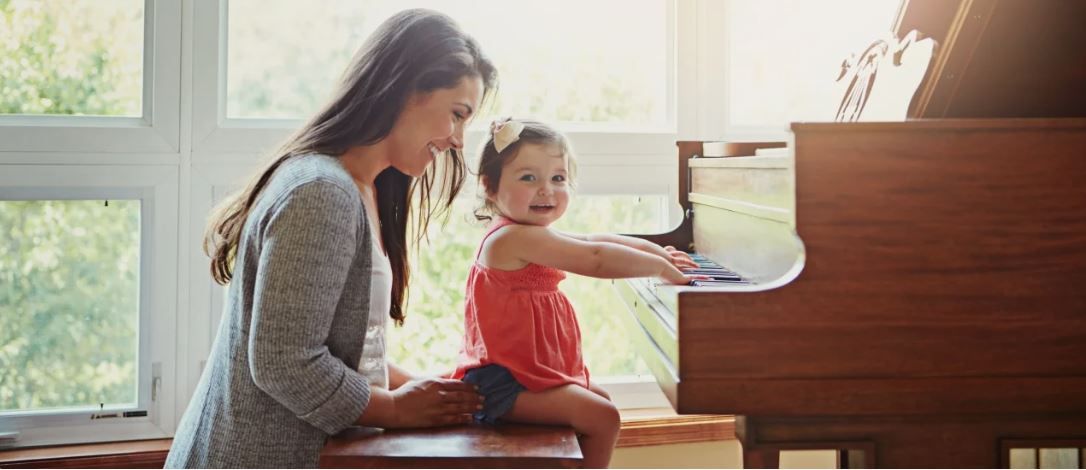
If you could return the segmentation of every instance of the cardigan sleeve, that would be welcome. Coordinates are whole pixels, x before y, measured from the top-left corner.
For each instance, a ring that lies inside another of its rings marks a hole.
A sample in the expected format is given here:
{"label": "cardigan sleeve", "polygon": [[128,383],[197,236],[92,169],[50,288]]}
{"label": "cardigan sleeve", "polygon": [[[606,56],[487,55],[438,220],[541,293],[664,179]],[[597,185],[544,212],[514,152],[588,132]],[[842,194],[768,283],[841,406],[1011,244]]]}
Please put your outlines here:
{"label": "cardigan sleeve", "polygon": [[359,197],[330,181],[316,180],[295,188],[276,202],[263,220],[258,234],[261,251],[258,263],[248,346],[250,371],[256,385],[290,410],[299,418],[329,434],[334,434],[354,423],[369,403],[370,389],[365,378],[330,352],[327,343],[337,306],[346,283],[353,258],[366,253],[357,253],[365,217],[358,208]]}

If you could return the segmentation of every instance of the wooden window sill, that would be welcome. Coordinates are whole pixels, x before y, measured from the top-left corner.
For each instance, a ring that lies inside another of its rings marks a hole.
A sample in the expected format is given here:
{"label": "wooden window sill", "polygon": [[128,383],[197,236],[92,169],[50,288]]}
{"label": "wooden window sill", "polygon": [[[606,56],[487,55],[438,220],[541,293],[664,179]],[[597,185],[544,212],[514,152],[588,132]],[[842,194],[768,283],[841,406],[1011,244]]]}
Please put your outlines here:
{"label": "wooden window sill", "polygon": [[[40,467],[63,468],[161,468],[172,440],[168,439],[151,440],[13,449],[0,451],[0,468],[23,468]],[[622,426],[617,444],[619,448],[728,440],[735,439],[734,417],[710,415],[676,415],[669,409],[622,410]]]}
{"label": "wooden window sill", "polygon": [[172,439],[156,439],[150,440],[55,446],[0,450],[0,468],[161,468],[168,452]]}

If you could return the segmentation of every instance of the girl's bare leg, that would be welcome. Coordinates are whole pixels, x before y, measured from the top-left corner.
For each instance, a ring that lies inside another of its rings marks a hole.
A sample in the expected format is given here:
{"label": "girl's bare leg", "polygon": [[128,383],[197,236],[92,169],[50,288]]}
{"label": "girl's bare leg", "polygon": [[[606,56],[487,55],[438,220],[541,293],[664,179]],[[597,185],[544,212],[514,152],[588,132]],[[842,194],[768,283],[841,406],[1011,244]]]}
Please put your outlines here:
{"label": "girl's bare leg", "polygon": [[611,402],[594,392],[576,385],[566,385],[540,392],[520,392],[512,409],[504,418],[510,421],[531,423],[561,425],[571,425],[579,434],[579,441],[586,468],[607,468],[618,436],[620,422],[618,411]]}
{"label": "girl's bare leg", "polygon": [[589,384],[589,389],[593,392],[607,400],[612,401],[609,395],[604,389],[594,382],[590,381]]}

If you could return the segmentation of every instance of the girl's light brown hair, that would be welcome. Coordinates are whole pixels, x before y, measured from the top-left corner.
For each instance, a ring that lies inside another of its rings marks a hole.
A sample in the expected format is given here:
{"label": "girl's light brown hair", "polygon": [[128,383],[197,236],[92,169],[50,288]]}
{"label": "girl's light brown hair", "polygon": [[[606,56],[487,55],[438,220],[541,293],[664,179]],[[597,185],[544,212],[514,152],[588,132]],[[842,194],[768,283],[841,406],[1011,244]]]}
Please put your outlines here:
{"label": "girl's light brown hair", "polygon": [[[563,134],[547,124],[539,121],[526,119],[516,119],[517,122],[522,123],[524,127],[517,140],[499,152],[494,145],[494,133],[492,132],[483,147],[478,167],[477,175],[481,189],[488,195],[494,195],[500,186],[502,169],[513,161],[521,148],[525,145],[532,145],[553,146],[566,156],[569,166],[569,185],[573,185],[576,167],[572,146],[568,140]],[[474,210],[475,219],[482,221],[489,221],[497,213],[492,201],[483,197],[482,206]]]}
{"label": "girl's light brown hair", "polygon": [[[409,98],[415,94],[456,87],[465,77],[480,77],[484,87],[484,102],[497,86],[497,71],[474,39],[462,32],[450,17],[431,10],[413,9],[399,12],[381,24],[356,53],[329,101],[279,149],[243,190],[224,201],[209,220],[204,239],[204,250],[211,258],[211,273],[216,282],[225,285],[231,280],[243,227],[260,194],[278,167],[291,158],[312,153],[340,156],[352,147],[375,144],[388,136]],[[447,211],[463,185],[466,166],[461,150],[449,149],[451,161],[447,166],[439,198],[442,206],[436,211],[430,206],[435,164],[417,180],[390,167],[375,179],[381,237],[388,254],[393,273],[391,316],[399,326],[403,322],[410,272],[407,254],[407,224],[412,215],[412,198],[418,190],[415,245],[425,235],[431,216],[440,211]]]}

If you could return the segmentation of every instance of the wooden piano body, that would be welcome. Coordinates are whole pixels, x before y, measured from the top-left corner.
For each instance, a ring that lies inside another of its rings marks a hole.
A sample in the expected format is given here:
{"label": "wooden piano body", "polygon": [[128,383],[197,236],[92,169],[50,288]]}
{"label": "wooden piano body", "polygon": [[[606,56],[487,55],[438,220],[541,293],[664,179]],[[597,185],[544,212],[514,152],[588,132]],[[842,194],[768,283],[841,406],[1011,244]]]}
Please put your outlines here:
{"label": "wooden piano body", "polygon": [[[738,414],[748,465],[772,465],[776,449],[819,448],[864,451],[866,465],[917,467],[1006,466],[1000,441],[1086,437],[1086,119],[1032,120],[1011,119],[793,125],[795,158],[686,159],[699,151],[700,142],[680,142],[680,161],[692,165],[688,203],[693,217],[678,230],[654,240],[678,246],[693,245],[698,252],[754,281],[753,285],[715,288],[654,286],[647,280],[615,282],[632,311],[643,355],[678,412]],[[786,194],[766,194],[766,187],[787,193],[795,176],[794,211]]]}
{"label": "wooden piano body", "polygon": [[[792,449],[839,449],[842,466],[917,467],[1008,467],[1010,448],[1086,447],[1086,118],[1065,116],[1086,116],[1086,92],[1072,90],[1051,118],[1016,119],[1046,114],[1044,102],[1035,109],[1025,100],[1000,111],[987,105],[982,114],[996,119],[926,119],[970,116],[977,108],[954,99],[955,90],[972,90],[967,83],[927,85],[919,119],[893,123],[796,123],[785,155],[726,158],[690,158],[702,154],[701,142],[678,142],[679,198],[687,217],[671,233],[643,236],[658,243],[691,249],[744,276],[751,284],[708,288],[657,286],[645,279],[614,282],[632,315],[626,316],[643,356],[677,412],[735,414],[746,467],[777,466],[777,451]],[[983,6],[989,25],[1001,21],[993,3],[1010,15],[1029,1],[956,2],[954,15],[967,17]],[[900,22],[922,22],[913,10],[906,10]],[[1069,66],[1065,79],[1086,67],[1085,62]],[[973,55],[968,60],[992,66]]]}

